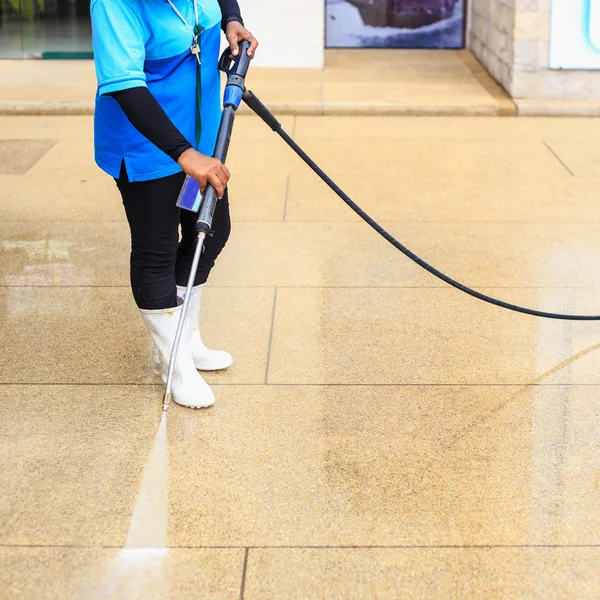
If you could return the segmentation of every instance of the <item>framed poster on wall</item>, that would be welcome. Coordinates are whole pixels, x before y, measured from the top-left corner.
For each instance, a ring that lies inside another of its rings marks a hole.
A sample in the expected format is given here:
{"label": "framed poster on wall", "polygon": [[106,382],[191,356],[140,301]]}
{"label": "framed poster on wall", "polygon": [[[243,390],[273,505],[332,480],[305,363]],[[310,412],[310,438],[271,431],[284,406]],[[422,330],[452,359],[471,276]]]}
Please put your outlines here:
{"label": "framed poster on wall", "polygon": [[600,69],[600,0],[552,0],[550,47],[550,69]]}
{"label": "framed poster on wall", "polygon": [[462,48],[464,43],[465,0],[326,0],[326,48],[413,48],[417,49],[438,48]]}

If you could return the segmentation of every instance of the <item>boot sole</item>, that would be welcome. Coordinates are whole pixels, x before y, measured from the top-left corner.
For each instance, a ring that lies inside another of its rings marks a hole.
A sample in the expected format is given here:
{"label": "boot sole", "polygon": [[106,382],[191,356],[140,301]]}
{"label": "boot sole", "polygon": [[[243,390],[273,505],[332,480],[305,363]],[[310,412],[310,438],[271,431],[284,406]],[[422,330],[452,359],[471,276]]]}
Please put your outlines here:
{"label": "boot sole", "polygon": [[228,366],[215,368],[199,367],[195,365],[197,370],[199,371],[206,372],[215,372],[224,371],[231,367],[233,363],[229,365]]}
{"label": "boot sole", "polygon": [[214,406],[214,404],[209,405],[205,406],[189,406],[176,402],[173,398],[173,402],[179,406],[183,408],[194,410],[201,410],[210,408]]}
{"label": "boot sole", "polygon": [[234,361],[232,361],[232,362],[225,366],[219,367],[208,367],[204,366],[200,367],[196,364],[194,365],[198,371],[212,372],[223,371],[224,371],[231,367],[234,363]]}

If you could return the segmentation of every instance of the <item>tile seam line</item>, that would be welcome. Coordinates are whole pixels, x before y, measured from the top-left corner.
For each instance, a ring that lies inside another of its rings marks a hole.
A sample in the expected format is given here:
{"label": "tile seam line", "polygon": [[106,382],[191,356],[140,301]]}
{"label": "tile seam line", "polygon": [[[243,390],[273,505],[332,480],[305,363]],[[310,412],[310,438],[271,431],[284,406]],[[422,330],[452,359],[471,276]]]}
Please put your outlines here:
{"label": "tile seam line", "polygon": [[[430,545],[420,544],[393,544],[389,545],[248,545],[170,545],[163,547],[169,550],[194,550],[211,549],[215,550],[224,549],[241,550],[282,549],[339,549],[343,550],[360,549],[420,549],[424,550],[433,549],[545,549],[600,549],[600,544],[467,544],[463,545],[457,544],[434,544]],[[8,549],[13,548],[25,549],[30,548],[43,549],[122,550],[125,546],[115,545],[88,545],[54,544],[0,544],[0,548]],[[145,547],[151,549],[156,547]]]}
{"label": "tile seam line", "polygon": [[[315,141],[330,140],[335,142],[353,140],[358,141],[383,139],[385,141],[410,142],[414,141],[476,143],[484,142],[497,143],[527,142],[533,144],[540,142],[545,143],[544,138],[549,139],[553,142],[558,141],[572,140],[573,136],[555,137],[541,136],[489,137],[459,137],[452,135],[443,135],[438,137],[424,136],[390,136],[379,138],[369,135],[348,135],[337,137],[318,136],[304,133],[298,133],[296,141]],[[60,143],[80,140],[92,143],[93,137],[83,139],[77,136],[52,138],[38,137],[3,137],[0,133],[0,141],[19,141],[23,140],[35,142],[51,140]],[[430,119],[438,121],[442,119],[455,120],[452,115],[431,115]],[[252,141],[267,139],[272,139],[268,134],[257,136],[246,136]],[[370,115],[347,115],[353,119],[368,119]],[[412,117],[409,115],[389,116],[401,121]],[[295,115],[301,119],[311,118],[319,115]],[[344,117],[344,115],[326,115],[330,119]],[[578,135],[573,139],[578,140],[588,137]],[[256,118],[251,115],[237,115],[236,120],[243,116],[249,116]],[[10,173],[0,173],[3,176],[10,176]],[[583,121],[590,117],[579,117]],[[549,120],[556,120],[553,116]],[[490,116],[491,121],[496,119]],[[283,116],[295,116],[293,115],[279,115]],[[31,115],[34,119],[37,115]],[[23,175],[22,172],[15,175]],[[447,177],[459,177],[455,175]],[[375,115],[373,120],[378,119]],[[39,115],[41,117],[50,115]],[[0,118],[4,116],[0,114]]]}
{"label": "tile seam line", "polygon": [[[237,290],[250,289],[272,289],[276,287],[280,289],[329,289],[333,290],[342,289],[385,290],[415,290],[438,289],[454,291],[452,287],[447,285],[414,285],[410,286],[402,285],[395,286],[385,285],[310,285],[283,285],[277,284],[276,286],[270,285],[255,285],[241,286],[237,285],[221,286],[207,286],[207,290],[220,290],[233,289]],[[558,286],[554,285],[538,286],[494,286],[474,284],[471,286],[479,290],[598,290],[600,286]],[[116,286],[98,285],[20,285],[0,284],[0,289],[92,289],[96,290],[105,289],[119,289],[126,290],[131,289],[129,285]]]}
{"label": "tile seam line", "polygon": [[[527,388],[531,387],[566,388],[585,388],[600,387],[600,383],[264,383],[260,382],[248,383],[223,383],[213,382],[209,384],[214,387],[313,387],[317,388],[334,387],[359,388],[359,387],[372,388],[376,387],[389,388],[419,387],[426,388],[432,387],[445,388]],[[106,383],[72,382],[39,382],[35,383],[27,382],[0,382],[0,387],[48,387],[52,386],[59,387],[148,387],[163,388],[164,384],[152,383],[118,383],[110,382]]]}
{"label": "tile seam line", "polygon": [[[430,225],[584,225],[593,227],[600,226],[600,221],[518,220],[464,220],[460,221],[454,220],[397,220],[379,219],[384,225],[403,225],[407,226]],[[292,225],[297,224],[309,226],[316,224],[341,225],[354,224],[364,226],[363,222],[358,218],[350,220],[304,220],[300,219],[288,220],[275,219],[258,221],[244,220],[232,221],[234,226],[249,225],[257,225],[280,226],[284,223]],[[122,220],[44,220],[41,228],[49,224],[122,224]],[[16,223],[24,225],[32,224],[39,227],[41,221],[18,219],[4,219],[1,223]]]}
{"label": "tile seam line", "polygon": [[274,334],[276,310],[277,302],[278,288],[276,286],[274,289],[272,310],[271,315],[269,335],[265,368],[264,379],[264,385],[268,385],[269,376]]}
{"label": "tile seam line", "polygon": [[544,140],[543,143],[544,145],[548,150],[558,161],[568,172],[572,177],[575,177],[575,174],[566,163],[550,145]]}
{"label": "tile seam line", "polygon": [[240,590],[240,600],[244,600],[245,594],[246,583],[249,554],[250,548],[245,546],[244,551],[244,559],[243,561],[242,572]]}
{"label": "tile seam line", "polygon": [[[245,223],[275,223],[279,225],[283,222],[287,222],[287,217],[288,203],[290,183],[291,175],[288,173],[286,180],[286,184],[285,188],[283,208],[282,221],[267,222],[263,221],[259,221],[253,222],[248,221]],[[238,226],[237,225],[234,221],[234,225]]]}

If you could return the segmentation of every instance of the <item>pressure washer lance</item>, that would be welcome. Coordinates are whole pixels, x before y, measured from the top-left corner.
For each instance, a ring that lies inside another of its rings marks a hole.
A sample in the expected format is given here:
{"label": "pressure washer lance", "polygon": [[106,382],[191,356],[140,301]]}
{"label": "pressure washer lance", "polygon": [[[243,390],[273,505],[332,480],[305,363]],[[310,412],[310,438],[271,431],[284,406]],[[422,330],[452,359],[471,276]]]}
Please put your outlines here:
{"label": "pressure washer lance", "polygon": [[[172,397],[172,386],[177,355],[200,258],[204,245],[205,238],[210,235],[214,213],[218,200],[215,188],[207,183],[204,195],[201,195],[198,182],[187,175],[177,202],[180,208],[194,212],[199,212],[196,226],[197,240],[183,304],[171,354],[165,391],[163,401],[163,411],[167,411]],[[250,45],[246,40],[239,45],[239,51],[235,60],[231,57],[229,48],[224,52],[219,62],[219,69],[227,74],[227,81],[223,98],[223,110],[213,156],[225,164],[227,156],[236,112],[240,105],[245,88],[245,79],[251,60],[247,53]]]}

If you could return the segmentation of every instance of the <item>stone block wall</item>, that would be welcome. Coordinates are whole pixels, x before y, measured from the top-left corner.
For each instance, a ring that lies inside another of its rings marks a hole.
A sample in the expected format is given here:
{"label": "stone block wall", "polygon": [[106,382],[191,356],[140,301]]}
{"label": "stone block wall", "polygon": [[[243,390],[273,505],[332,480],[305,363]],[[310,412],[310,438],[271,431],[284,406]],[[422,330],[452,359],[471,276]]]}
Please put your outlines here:
{"label": "stone block wall", "polygon": [[551,0],[471,0],[470,29],[468,40],[470,48],[490,73],[507,91],[515,99],[594,100],[600,100],[600,71],[570,70],[554,70],[549,68],[549,54],[551,23]]}
{"label": "stone block wall", "polygon": [[515,0],[471,0],[470,7],[470,48],[492,75],[505,89],[509,90],[512,81],[513,63],[513,42],[515,13],[514,6]]}

